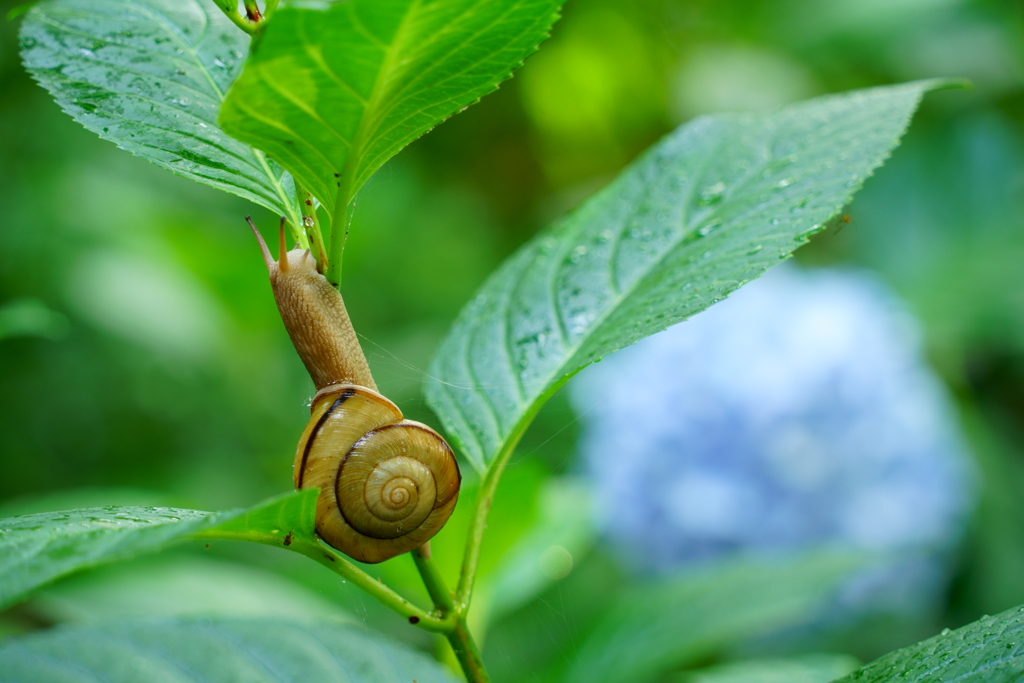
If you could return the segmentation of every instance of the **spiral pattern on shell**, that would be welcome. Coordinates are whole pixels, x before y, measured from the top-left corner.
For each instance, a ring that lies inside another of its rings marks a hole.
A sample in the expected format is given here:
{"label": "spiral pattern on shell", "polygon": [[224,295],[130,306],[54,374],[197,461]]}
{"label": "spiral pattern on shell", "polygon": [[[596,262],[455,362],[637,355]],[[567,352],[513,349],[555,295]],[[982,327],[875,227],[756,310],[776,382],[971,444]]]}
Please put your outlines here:
{"label": "spiral pattern on shell", "polygon": [[395,404],[375,391],[357,385],[335,385],[317,394],[311,409],[312,416],[297,447],[294,474],[295,488],[320,487],[316,515],[316,531],[327,543],[359,561],[370,563],[380,562],[420,546],[440,530],[455,507],[461,478],[454,454],[441,436],[425,425],[405,419]]}

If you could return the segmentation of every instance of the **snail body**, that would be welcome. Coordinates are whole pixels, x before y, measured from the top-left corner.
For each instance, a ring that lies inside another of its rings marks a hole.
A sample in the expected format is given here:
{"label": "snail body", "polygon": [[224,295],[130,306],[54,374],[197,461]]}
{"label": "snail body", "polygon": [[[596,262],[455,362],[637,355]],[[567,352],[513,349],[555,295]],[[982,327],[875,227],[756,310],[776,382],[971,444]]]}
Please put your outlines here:
{"label": "snail body", "polygon": [[308,250],[285,250],[282,221],[280,260],[275,262],[254,225],[281,317],[296,349],[318,390],[311,404],[311,416],[296,450],[293,474],[296,488],[320,488],[316,511],[316,532],[325,542],[357,560],[374,564],[417,548],[437,533],[451,515],[457,500],[461,478],[454,454],[443,438],[427,425],[406,419],[396,405],[378,392],[339,292],[317,270],[315,261]]}

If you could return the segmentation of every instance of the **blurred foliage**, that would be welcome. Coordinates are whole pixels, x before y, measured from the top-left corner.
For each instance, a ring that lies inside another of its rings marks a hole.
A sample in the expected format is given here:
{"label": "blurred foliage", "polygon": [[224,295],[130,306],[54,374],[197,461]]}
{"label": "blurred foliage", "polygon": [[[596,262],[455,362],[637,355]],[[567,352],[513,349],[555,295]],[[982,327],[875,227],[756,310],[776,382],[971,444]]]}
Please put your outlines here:
{"label": "blurred foliage", "polygon": [[[609,180],[630,159],[680,122],[704,112],[768,108],[816,94],[932,76],[962,76],[974,80],[975,91],[931,95],[902,146],[839,221],[797,254],[809,264],[849,263],[874,269],[900,294],[925,326],[928,355],[954,392],[984,478],[984,491],[944,609],[910,626],[848,628],[826,646],[866,660],[948,626],[1024,603],[1024,147],[1024,7],[1010,0],[572,0],[550,39],[511,82],[414,144],[382,169],[361,193],[347,248],[342,290],[380,386],[411,418],[435,422],[421,401],[426,363],[459,308],[499,262],[530,235]],[[289,488],[292,455],[312,389],[277,317],[258,252],[242,219],[247,212],[266,227],[275,217],[240,200],[165,173],[93,136],[65,115],[19,66],[15,20],[0,23],[0,459],[0,503],[11,512],[97,504],[166,504],[210,510],[249,504]],[[574,660],[587,624],[609,603],[623,577],[607,552],[575,536],[546,556],[549,578],[488,617],[487,583],[515,580],[499,572],[504,550],[550,536],[551,477],[573,472],[577,419],[560,395],[543,410],[508,468],[484,547],[484,587],[472,618],[486,631],[485,654],[496,681],[544,680]],[[426,648],[433,642],[315,564],[266,548],[195,544],[176,554],[84,575],[0,616],[2,634],[121,612],[138,595],[164,590],[201,595],[225,573],[225,563],[252,562],[261,574],[239,572],[227,612],[254,613],[255,592],[322,610],[324,601],[342,605],[356,619]],[[470,472],[456,516],[433,544],[443,572],[455,575],[474,490]],[[423,596],[409,558],[397,558],[372,570],[412,596]],[[149,602],[155,612],[188,612],[191,603],[169,599]],[[796,652],[810,646],[789,638],[784,647]],[[124,579],[148,572],[161,566],[150,581]]]}

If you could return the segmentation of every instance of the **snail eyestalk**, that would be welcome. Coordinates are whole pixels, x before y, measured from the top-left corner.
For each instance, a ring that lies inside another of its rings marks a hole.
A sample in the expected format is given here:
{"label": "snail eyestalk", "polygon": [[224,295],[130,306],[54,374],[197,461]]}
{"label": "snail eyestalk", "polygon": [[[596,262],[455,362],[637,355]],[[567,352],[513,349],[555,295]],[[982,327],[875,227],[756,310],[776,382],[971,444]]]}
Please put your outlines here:
{"label": "snail eyestalk", "polygon": [[266,266],[269,272],[274,261],[273,257],[262,235],[253,222],[250,216],[246,216],[245,219],[252,230],[257,240],[259,246]]}

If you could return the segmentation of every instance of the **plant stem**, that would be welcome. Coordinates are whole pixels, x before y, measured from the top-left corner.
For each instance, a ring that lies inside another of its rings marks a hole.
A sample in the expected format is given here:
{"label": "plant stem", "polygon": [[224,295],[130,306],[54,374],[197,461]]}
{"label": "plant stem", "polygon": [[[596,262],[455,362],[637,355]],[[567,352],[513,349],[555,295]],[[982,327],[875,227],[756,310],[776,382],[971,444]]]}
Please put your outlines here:
{"label": "plant stem", "polygon": [[433,560],[429,542],[412,551],[413,558],[429,594],[434,603],[436,609],[443,615],[451,614],[456,610],[452,595],[445,584],[442,576]]}
{"label": "plant stem", "polygon": [[347,559],[338,551],[325,544],[317,542],[296,542],[291,549],[315,560],[334,571],[375,598],[385,606],[406,618],[409,622],[429,631],[438,632],[452,628],[451,620],[446,620],[417,607],[385,584],[369,575]]}
{"label": "plant stem", "polygon": [[[468,534],[459,583],[456,592],[456,597],[461,613],[466,613],[469,607],[483,540],[487,525],[487,520],[500,477],[508,458],[499,456],[488,471],[481,483],[475,504],[474,513]],[[506,450],[510,453],[514,446],[513,444]]]}
{"label": "plant stem", "polygon": [[457,610],[463,615],[468,611],[489,513],[504,468],[523,435],[543,405],[555,393],[571,378],[573,373],[556,382],[539,398],[513,429],[501,450],[489,467],[481,484],[475,504],[474,515],[469,530],[460,578],[456,593]]}
{"label": "plant stem", "polygon": [[322,235],[318,215],[313,197],[306,189],[296,182],[296,190],[299,197],[302,216],[302,227],[308,240],[309,247],[317,261],[318,267],[321,273],[327,270],[329,261]]}
{"label": "plant stem", "polygon": [[238,5],[237,0],[214,0],[214,2],[233,23],[242,30],[251,35],[256,32],[257,22],[241,16],[238,10]]}
{"label": "plant stem", "polygon": [[415,563],[437,610],[442,614],[442,620],[452,615],[451,627],[443,631],[469,683],[489,683],[490,680],[479,651],[468,628],[465,610],[460,609],[461,605],[456,604],[432,558],[429,542],[411,552]]}
{"label": "plant stem", "polygon": [[327,567],[415,625],[432,632],[450,632],[455,626],[454,615],[443,617],[419,608],[379,580],[372,577],[350,561],[337,550],[317,540],[289,535],[283,538],[279,535],[255,533],[251,531],[231,532],[215,528],[197,533],[193,537],[206,540],[239,540],[281,547],[306,556]]}
{"label": "plant stem", "polygon": [[[300,243],[303,243],[304,236],[299,228],[299,215],[296,211],[294,201],[295,197],[286,192],[279,179],[273,173],[266,157],[261,151],[253,149],[253,152],[260,166],[270,180],[283,204],[287,213],[288,221],[292,228],[292,232],[295,240]],[[308,247],[306,243],[303,248]],[[298,196],[297,190],[295,195]]]}
{"label": "plant stem", "polygon": [[490,679],[482,660],[480,653],[469,631],[465,618],[456,619],[453,630],[445,632],[446,637],[451,645],[457,659],[469,683],[489,683]]}
{"label": "plant stem", "polygon": [[258,6],[256,0],[243,0],[243,4],[245,8],[247,18],[255,24],[263,20],[263,15]]}
{"label": "plant stem", "polygon": [[328,254],[329,266],[324,274],[330,283],[336,287],[340,285],[342,269],[342,257],[355,205],[354,199],[340,188],[336,200],[335,210],[332,217],[331,226],[330,244]]}

